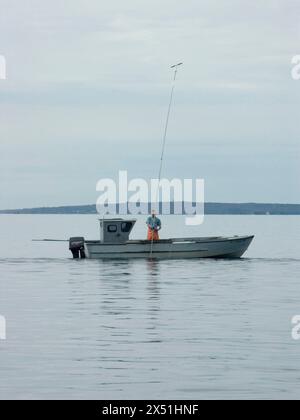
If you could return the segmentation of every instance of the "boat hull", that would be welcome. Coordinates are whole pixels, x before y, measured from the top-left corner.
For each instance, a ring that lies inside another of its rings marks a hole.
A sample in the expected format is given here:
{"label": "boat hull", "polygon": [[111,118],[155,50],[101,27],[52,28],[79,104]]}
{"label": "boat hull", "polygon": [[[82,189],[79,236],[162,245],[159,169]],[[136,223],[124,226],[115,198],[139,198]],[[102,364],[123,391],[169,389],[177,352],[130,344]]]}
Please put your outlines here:
{"label": "boat hull", "polygon": [[128,241],[123,244],[116,244],[102,243],[99,241],[85,241],[84,246],[86,258],[93,259],[123,259],[142,258],[165,259],[210,258],[240,258],[246,251],[253,239],[253,236],[225,238],[221,237],[217,238],[191,238],[187,239],[183,238],[155,241],[151,245],[151,241]]}

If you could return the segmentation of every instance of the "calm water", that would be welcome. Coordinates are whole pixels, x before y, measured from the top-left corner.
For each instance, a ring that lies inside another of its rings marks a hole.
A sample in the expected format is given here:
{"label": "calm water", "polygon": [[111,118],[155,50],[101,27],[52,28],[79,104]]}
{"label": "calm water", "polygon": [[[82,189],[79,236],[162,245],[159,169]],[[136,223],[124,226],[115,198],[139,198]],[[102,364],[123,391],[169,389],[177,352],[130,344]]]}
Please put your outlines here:
{"label": "calm water", "polygon": [[[257,234],[244,259],[232,261],[200,260],[103,262],[99,261],[72,261],[65,243],[33,243],[31,238],[65,238],[82,234],[91,240],[98,237],[96,216],[10,216],[0,215],[0,313],[7,319],[7,341],[0,341],[0,398],[97,398],[101,399],[178,398],[300,398],[300,342],[291,339],[291,318],[300,312],[300,217],[248,216],[209,216],[198,229],[186,229],[182,218],[164,217],[164,236],[181,235]],[[139,221],[134,237],[145,237],[144,221]]]}

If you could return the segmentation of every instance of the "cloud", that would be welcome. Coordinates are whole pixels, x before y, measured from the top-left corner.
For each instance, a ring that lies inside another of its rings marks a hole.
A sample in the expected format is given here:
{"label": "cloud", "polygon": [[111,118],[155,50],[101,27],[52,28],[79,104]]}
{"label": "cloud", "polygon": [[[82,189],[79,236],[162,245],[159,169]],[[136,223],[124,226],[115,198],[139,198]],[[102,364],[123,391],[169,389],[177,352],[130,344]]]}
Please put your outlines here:
{"label": "cloud", "polygon": [[[174,106],[171,115],[167,154],[177,163],[185,155],[181,168],[189,170],[186,148],[191,147],[193,158],[193,172],[197,177],[197,159],[211,181],[216,201],[224,193],[223,168],[215,167],[214,174],[202,160],[203,153],[213,166],[212,152],[217,162],[228,152],[228,164],[234,167],[236,147],[245,147],[259,159],[261,147],[294,147],[299,137],[298,120],[299,90],[290,76],[290,58],[299,53],[299,2],[284,0],[259,2],[234,0],[223,2],[212,0],[179,2],[175,0],[154,1],[138,0],[111,0],[107,2],[101,0],[43,1],[31,0],[21,3],[17,0],[1,0],[0,33],[0,51],[7,58],[8,78],[0,86],[0,156],[3,183],[8,177],[10,188],[0,192],[4,202],[17,204],[16,191],[22,187],[26,192],[19,203],[20,207],[47,195],[34,177],[49,179],[51,170],[58,169],[61,177],[66,176],[50,197],[69,203],[75,197],[67,194],[64,185],[83,185],[79,195],[85,196],[86,183],[79,183],[77,171],[78,164],[83,172],[87,165],[89,185],[93,188],[99,172],[95,156],[99,156],[101,172],[117,170],[124,163],[133,171],[135,166],[150,173],[158,157],[172,74],[170,66],[173,62],[184,61],[184,66],[178,75]],[[229,175],[236,182],[235,193],[237,202],[244,195],[243,186],[250,172]],[[270,173],[277,177],[277,169],[269,165],[265,154],[266,179],[270,180]],[[296,161],[290,162],[294,177],[300,177]],[[289,154],[281,153],[283,167],[289,167]],[[263,196],[259,184],[249,194]],[[294,185],[289,194],[292,201],[298,192]],[[288,184],[290,172],[283,172],[282,176]],[[243,164],[247,165],[247,156],[240,155]],[[22,178],[17,170],[22,167]],[[275,202],[277,192],[272,190]]]}

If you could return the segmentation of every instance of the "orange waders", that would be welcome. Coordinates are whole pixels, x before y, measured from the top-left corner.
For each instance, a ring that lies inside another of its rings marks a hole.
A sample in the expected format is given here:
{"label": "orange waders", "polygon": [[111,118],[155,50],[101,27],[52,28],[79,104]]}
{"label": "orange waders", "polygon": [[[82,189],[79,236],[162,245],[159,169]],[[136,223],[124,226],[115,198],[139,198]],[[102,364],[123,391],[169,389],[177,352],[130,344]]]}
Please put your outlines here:
{"label": "orange waders", "polygon": [[147,239],[151,241],[153,240],[154,241],[159,240],[159,235],[157,230],[152,230],[152,229],[148,227],[148,232]]}

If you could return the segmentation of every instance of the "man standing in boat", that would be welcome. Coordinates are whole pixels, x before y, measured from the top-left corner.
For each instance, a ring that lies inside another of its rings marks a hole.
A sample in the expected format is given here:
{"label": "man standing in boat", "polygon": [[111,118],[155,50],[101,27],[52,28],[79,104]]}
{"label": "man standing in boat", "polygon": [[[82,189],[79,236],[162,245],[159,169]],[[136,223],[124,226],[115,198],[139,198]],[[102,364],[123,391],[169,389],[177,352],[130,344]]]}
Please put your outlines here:
{"label": "man standing in boat", "polygon": [[148,227],[148,232],[147,239],[151,241],[154,240],[159,240],[159,236],[158,232],[161,228],[161,221],[156,215],[155,209],[151,211],[151,216],[149,216],[146,222],[146,223]]}

